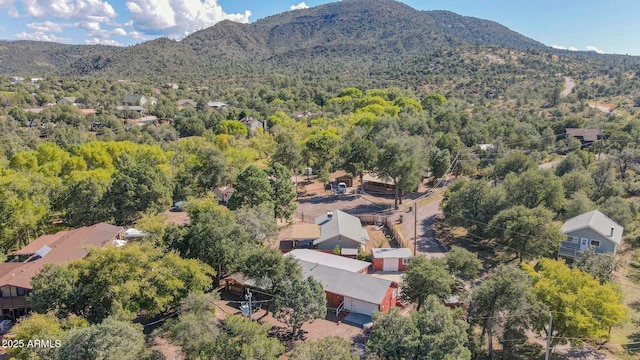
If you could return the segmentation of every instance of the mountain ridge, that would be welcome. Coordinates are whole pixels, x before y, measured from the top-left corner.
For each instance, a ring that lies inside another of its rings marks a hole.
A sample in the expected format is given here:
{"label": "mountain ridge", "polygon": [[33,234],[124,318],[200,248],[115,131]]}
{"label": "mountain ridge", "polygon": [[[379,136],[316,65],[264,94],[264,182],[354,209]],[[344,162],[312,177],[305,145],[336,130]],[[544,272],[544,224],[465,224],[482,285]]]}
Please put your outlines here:
{"label": "mountain ridge", "polygon": [[327,64],[327,71],[334,72],[345,67],[353,67],[355,60],[363,67],[381,63],[402,61],[403,56],[420,56],[436,50],[470,46],[496,46],[514,49],[551,49],[540,43],[515,32],[496,22],[463,16],[444,10],[421,11],[394,0],[344,0],[314,7],[276,14],[249,24],[223,21],[213,26],[193,33],[179,41],[161,38],[122,48],[96,45],[74,45],[28,42],[0,42],[0,74],[14,75],[40,73],[56,75],[137,76],[155,76],[161,73],[180,75],[214,75],[227,76],[240,73],[253,74],[277,70],[302,69],[309,63]]}

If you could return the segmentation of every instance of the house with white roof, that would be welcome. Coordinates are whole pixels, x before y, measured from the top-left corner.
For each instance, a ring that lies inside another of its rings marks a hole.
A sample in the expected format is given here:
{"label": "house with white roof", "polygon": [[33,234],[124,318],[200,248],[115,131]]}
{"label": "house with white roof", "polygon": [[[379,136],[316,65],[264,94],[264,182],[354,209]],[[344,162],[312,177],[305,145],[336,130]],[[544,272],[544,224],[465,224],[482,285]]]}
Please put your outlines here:
{"label": "house with white roof", "polygon": [[566,236],[564,241],[560,245],[558,255],[563,258],[574,259],[581,257],[583,252],[593,247],[596,253],[602,254],[607,253],[616,254],[617,249],[621,242],[624,228],[615,222],[598,210],[595,210],[566,220],[560,231]]}
{"label": "house with white roof", "polygon": [[322,252],[308,249],[295,249],[287,253],[283,256],[289,256],[301,261],[305,261],[343,270],[356,273],[367,274],[371,266],[371,263],[365,261],[353,259],[337,255]]}

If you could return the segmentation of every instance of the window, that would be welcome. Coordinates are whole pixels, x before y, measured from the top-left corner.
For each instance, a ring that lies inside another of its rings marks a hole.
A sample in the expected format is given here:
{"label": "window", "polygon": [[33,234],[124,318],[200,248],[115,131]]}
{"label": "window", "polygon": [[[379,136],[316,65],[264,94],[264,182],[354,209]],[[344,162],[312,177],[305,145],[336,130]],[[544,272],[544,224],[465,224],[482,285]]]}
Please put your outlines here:
{"label": "window", "polygon": [[404,265],[408,265],[411,259],[409,258],[403,258],[402,260],[402,264]]}
{"label": "window", "polygon": [[24,296],[26,295],[25,290],[26,289],[18,287],[17,290],[17,296]]}
{"label": "window", "polygon": [[574,243],[578,243],[578,237],[570,236],[566,236],[566,240],[564,241]]}
{"label": "window", "polygon": [[600,241],[596,240],[592,240],[590,241],[590,245],[591,245],[595,247],[599,247],[600,245]]}

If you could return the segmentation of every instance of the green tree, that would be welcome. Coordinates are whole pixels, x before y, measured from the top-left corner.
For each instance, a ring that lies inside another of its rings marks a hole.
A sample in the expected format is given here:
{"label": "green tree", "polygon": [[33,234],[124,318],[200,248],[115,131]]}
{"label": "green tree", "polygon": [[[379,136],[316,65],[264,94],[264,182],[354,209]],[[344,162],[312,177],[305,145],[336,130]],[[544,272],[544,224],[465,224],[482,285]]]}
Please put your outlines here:
{"label": "green tree", "polygon": [[493,238],[499,243],[507,247],[507,251],[516,253],[517,257],[521,261],[551,254],[556,251],[563,237],[558,226],[552,223],[554,215],[550,210],[540,207],[532,209],[519,205],[502,211],[492,218],[488,225],[490,231]]}
{"label": "green tree", "polygon": [[583,191],[578,191],[573,194],[566,204],[565,209],[565,214],[564,214],[566,218],[571,218],[576,216],[596,209],[596,206]]}
{"label": "green tree", "polygon": [[107,318],[102,323],[85,328],[78,329],[70,331],[68,338],[58,351],[59,355],[61,359],[75,360],[129,360],[127,359],[136,360],[150,357],[145,345],[145,340],[141,325],[123,321],[119,321],[114,318]]}
{"label": "green tree", "polygon": [[364,174],[374,170],[376,163],[378,153],[378,149],[372,141],[353,133],[349,136],[347,136],[340,149],[340,157],[342,161],[342,166],[347,173],[354,177],[359,177],[361,186],[363,186],[363,178]]}
{"label": "green tree", "polygon": [[420,358],[440,360],[451,359],[471,359],[471,352],[464,346],[468,340],[467,332],[468,325],[464,320],[456,319],[458,315],[444,306],[438,298],[432,295],[426,299],[423,309],[411,312],[409,317],[404,316],[395,308],[386,314],[376,312],[373,317],[374,327],[367,343],[367,352],[372,358],[381,359],[416,359]]}
{"label": "green tree", "polygon": [[443,104],[447,102],[446,97],[436,93],[432,93],[427,95],[422,99],[421,104],[422,108],[429,113],[429,115],[433,117],[436,112],[440,109]]}
{"label": "green tree", "polygon": [[418,345],[419,332],[412,318],[402,315],[397,308],[391,308],[389,313],[374,312],[373,317],[374,327],[367,342],[367,353],[380,359],[398,360],[415,358],[418,354],[415,352]]}
{"label": "green tree", "polygon": [[[608,338],[611,327],[626,320],[627,308],[623,303],[622,293],[616,284],[610,283],[600,284],[599,280],[576,268],[571,269],[561,261],[542,259],[533,267],[524,263],[523,268],[531,275],[534,293],[537,297],[553,315],[553,332],[552,345],[563,344],[569,342],[579,342],[583,338]],[[546,327],[547,319],[542,318],[537,328],[549,331]]]}
{"label": "green tree", "polygon": [[636,204],[632,201],[628,201],[618,196],[613,197],[609,197],[604,203],[601,208],[601,211],[606,215],[619,224],[624,227],[628,226],[631,222],[636,216],[638,212],[638,208]]}
{"label": "green tree", "polygon": [[429,161],[429,167],[431,174],[434,179],[438,179],[444,176],[447,172],[449,168],[451,160],[449,150],[441,150],[437,148],[433,148],[430,154]]}
{"label": "green tree", "polygon": [[482,261],[478,259],[477,254],[469,252],[469,251],[461,247],[453,246],[447,254],[445,258],[447,268],[450,273],[464,280],[472,280],[476,278],[480,270],[482,270]]}
{"label": "green tree", "polygon": [[243,317],[234,315],[228,315],[223,322],[224,335],[218,338],[218,348],[219,352],[216,357],[222,359],[237,359],[241,360],[264,359],[277,359],[284,351],[284,346],[279,342],[277,338],[269,338],[267,332],[272,326],[268,324],[261,324],[249,320]]}
{"label": "green tree", "polygon": [[270,203],[264,203],[254,207],[246,207],[246,206],[235,211],[236,221],[238,225],[242,226],[245,231],[249,236],[251,241],[255,244],[266,244],[278,238],[278,229],[274,214],[274,211]]}
{"label": "green tree", "polygon": [[275,151],[272,157],[272,161],[277,162],[282,164],[292,171],[294,171],[300,167],[302,163],[302,149],[295,141],[293,137],[286,134],[278,134],[276,137],[276,143],[277,143]]}
{"label": "green tree", "polygon": [[296,208],[297,205],[292,200],[296,198],[296,190],[291,180],[292,174],[284,165],[273,161],[267,171],[272,191],[272,197],[271,199],[274,206],[274,215],[276,219],[289,220]]}
{"label": "green tree", "polygon": [[133,163],[128,159],[124,159],[123,165],[112,177],[111,184],[105,195],[117,224],[129,224],[140,217],[141,213],[146,212],[159,212],[168,208],[171,204],[172,192],[169,179],[158,167],[143,163]]}
{"label": "green tree", "polygon": [[144,310],[148,316],[156,315],[176,307],[190,292],[203,292],[211,287],[211,277],[214,273],[211,268],[194,260],[185,260],[173,252],[166,254],[160,248],[156,248],[149,244],[131,244],[122,248],[112,247],[101,249],[92,249],[85,259],[75,261],[61,268],[53,266],[32,278],[34,287],[29,299],[34,302],[34,310],[42,312],[55,311],[60,315],[71,313],[84,317],[93,323],[98,323],[112,315],[132,318]]}
{"label": "green tree", "polygon": [[313,166],[319,169],[321,173],[328,175],[338,154],[340,141],[340,137],[332,130],[324,130],[307,138],[305,142],[305,155],[307,159],[311,161]]}
{"label": "green tree", "polygon": [[557,177],[548,171],[541,171],[536,169],[527,171],[519,175],[511,174],[507,175],[502,184],[505,190],[507,202],[512,205],[522,205],[529,208],[535,208],[541,205],[557,211],[563,207],[565,199],[561,180]]}
{"label": "green tree", "polygon": [[602,283],[604,283],[612,280],[612,276],[617,267],[618,263],[613,254],[609,253],[600,254],[596,252],[594,247],[590,246],[587,250],[582,253],[580,258],[577,259],[575,263],[575,267],[591,275]]}
{"label": "green tree", "polygon": [[249,247],[249,236],[242,226],[238,225],[233,212],[215,203],[201,208],[193,205],[188,208],[191,223],[184,237],[176,243],[171,245],[184,257],[198,259],[216,270],[216,285],[219,281],[221,276],[236,269],[239,260],[242,259]]}
{"label": "green tree", "polygon": [[569,197],[573,194],[579,191],[584,192],[588,197],[592,198],[594,197],[595,185],[594,179],[591,177],[589,173],[583,172],[571,172],[562,176],[562,182],[566,197]]}
{"label": "green tree", "polygon": [[537,168],[537,164],[528,156],[521,152],[515,152],[497,159],[493,173],[494,180],[501,181],[509,174],[512,173],[519,174]]}
{"label": "green tree", "polygon": [[402,298],[411,302],[417,303],[417,309],[420,310],[424,302],[429,295],[434,295],[441,299],[443,299],[452,293],[452,287],[456,282],[447,270],[445,262],[441,259],[427,259],[424,255],[420,255],[413,258],[404,274],[403,281]]}
{"label": "green tree", "polygon": [[443,211],[446,223],[455,226],[462,226],[472,233],[479,236],[484,236],[486,225],[495,215],[505,207],[505,194],[502,187],[493,187],[484,181],[476,181],[458,180],[452,184],[447,191],[443,203]]}
{"label": "green tree", "polygon": [[504,329],[505,337],[517,338],[514,333],[523,333],[528,329],[533,329],[535,320],[539,314],[540,307],[533,292],[531,280],[527,273],[513,265],[499,265],[480,285],[473,290],[472,297],[474,305],[470,314],[470,323],[482,326],[482,334],[487,337],[489,356],[493,358],[493,336],[500,329]]}
{"label": "green tree", "polygon": [[305,322],[320,318],[321,319],[325,317],[327,312],[326,303],[326,299],[322,284],[311,277],[304,280],[296,278],[290,280],[288,279],[282,282],[278,292],[273,300],[274,317],[281,322],[291,327],[293,336],[298,336],[301,328]]}
{"label": "green tree", "polygon": [[[10,338],[15,341],[22,342],[24,346],[7,347],[6,350],[11,357],[20,360],[51,360],[59,358],[56,353],[58,347],[66,341],[68,328],[63,328],[61,321],[52,313],[40,314],[35,313],[27,317],[21,318],[15,326],[10,330]],[[37,339],[50,340],[54,342],[51,347],[28,346],[29,342]],[[87,321],[76,321],[78,327],[88,326]]]}
{"label": "green tree", "polygon": [[290,359],[295,360],[357,360],[359,359],[358,355],[352,352],[350,343],[342,337],[336,336],[328,336],[315,341],[306,341],[297,343],[294,348],[290,356]]}
{"label": "green tree", "polygon": [[64,198],[63,202],[65,211],[65,216],[68,224],[74,227],[89,226],[108,219],[109,214],[105,213],[104,205],[104,196],[107,190],[108,184],[100,180],[93,177],[87,177],[69,186],[64,194]]}
{"label": "green tree", "polygon": [[246,137],[248,134],[248,130],[246,126],[241,122],[237,120],[222,120],[218,125],[216,129],[216,134],[225,134],[238,136],[242,137]]}
{"label": "green tree", "polygon": [[419,170],[417,161],[403,144],[394,138],[385,142],[379,155],[376,167],[376,173],[384,179],[389,179],[393,182],[395,190],[394,197],[394,206],[397,208],[400,195],[401,187],[405,190],[418,186],[419,174],[416,180],[416,174]]}
{"label": "green tree", "polygon": [[254,165],[251,165],[239,174],[234,185],[234,192],[230,199],[228,204],[230,209],[235,210],[245,205],[252,207],[267,202],[271,202],[273,190],[269,181],[267,173]]}
{"label": "green tree", "polygon": [[180,313],[177,319],[169,319],[162,327],[163,333],[174,343],[181,346],[188,358],[212,358],[218,350],[218,340],[220,336],[219,324],[214,315],[216,309],[214,301],[216,297],[210,293],[199,295],[190,295],[184,299],[180,308]]}

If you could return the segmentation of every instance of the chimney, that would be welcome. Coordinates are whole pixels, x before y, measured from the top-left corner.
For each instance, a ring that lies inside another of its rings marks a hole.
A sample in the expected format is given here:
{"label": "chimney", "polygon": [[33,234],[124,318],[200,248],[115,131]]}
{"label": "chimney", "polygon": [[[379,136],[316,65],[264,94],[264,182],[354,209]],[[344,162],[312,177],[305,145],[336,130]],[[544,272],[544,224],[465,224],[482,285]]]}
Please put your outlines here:
{"label": "chimney", "polygon": [[613,227],[612,225],[611,230],[609,237],[613,237],[614,233],[614,225]]}
{"label": "chimney", "polygon": [[332,212],[327,212],[327,217],[328,219],[332,219],[332,215],[333,216]]}

